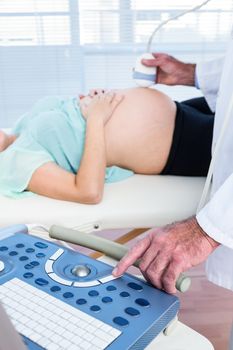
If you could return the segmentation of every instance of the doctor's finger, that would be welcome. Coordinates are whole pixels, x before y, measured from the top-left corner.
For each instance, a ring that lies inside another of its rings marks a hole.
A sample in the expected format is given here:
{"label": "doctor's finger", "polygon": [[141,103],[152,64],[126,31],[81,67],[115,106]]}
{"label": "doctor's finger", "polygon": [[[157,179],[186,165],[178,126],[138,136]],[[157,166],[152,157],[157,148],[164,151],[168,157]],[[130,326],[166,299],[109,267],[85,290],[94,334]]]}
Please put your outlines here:
{"label": "doctor's finger", "polygon": [[166,292],[171,294],[176,293],[176,282],[179,277],[179,276],[181,272],[182,274],[183,270],[181,267],[181,265],[177,264],[177,262],[173,260],[174,261],[171,261],[167,268],[164,272],[161,278],[162,287]]}
{"label": "doctor's finger", "polygon": [[119,276],[123,274],[136,260],[140,258],[143,254],[149,247],[151,243],[151,241],[149,235],[137,243],[136,244],[135,246],[131,248],[127,254],[123,257],[114,269],[112,273],[113,273],[114,276]]}
{"label": "doctor's finger", "polygon": [[145,272],[154,259],[156,258],[159,253],[159,247],[155,245],[152,243],[150,246],[142,256],[141,260],[140,261],[139,267],[142,272]]}
{"label": "doctor's finger", "polygon": [[155,52],[151,54],[157,59],[162,58],[162,59],[172,57],[166,53],[159,52]]}
{"label": "doctor's finger", "polygon": [[161,60],[157,59],[142,59],[142,61],[141,61],[145,66],[150,67],[159,67],[161,64],[162,63]]}
{"label": "doctor's finger", "polygon": [[148,267],[144,272],[143,274],[145,278],[151,282],[154,286],[160,289],[164,288],[163,287],[162,281],[162,277],[167,268],[169,264],[169,258],[167,255],[160,252],[157,255]]}

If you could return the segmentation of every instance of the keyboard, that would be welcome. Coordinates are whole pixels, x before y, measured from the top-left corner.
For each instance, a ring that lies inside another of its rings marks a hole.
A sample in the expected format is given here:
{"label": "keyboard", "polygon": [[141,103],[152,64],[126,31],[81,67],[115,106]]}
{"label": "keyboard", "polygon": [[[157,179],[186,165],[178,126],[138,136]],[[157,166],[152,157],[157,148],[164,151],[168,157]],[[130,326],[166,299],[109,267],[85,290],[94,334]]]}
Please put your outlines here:
{"label": "keyboard", "polygon": [[29,350],[84,349],[104,349],[113,350],[144,349],[159,333],[165,329],[169,322],[175,318],[179,309],[179,299],[175,296],[156,289],[149,284],[127,273],[117,279],[112,276],[112,266],[84,255],[31,235],[25,234],[25,229],[11,228],[0,230],[0,300],[10,317],[17,330],[22,336]]}
{"label": "keyboard", "polygon": [[0,286],[0,300],[17,331],[21,334],[42,347],[51,350],[63,350],[67,349],[72,350],[79,349],[90,350],[97,350],[104,349],[116,339],[121,333],[118,329],[114,328],[79,310],[32,286],[16,278],[15,278]]}

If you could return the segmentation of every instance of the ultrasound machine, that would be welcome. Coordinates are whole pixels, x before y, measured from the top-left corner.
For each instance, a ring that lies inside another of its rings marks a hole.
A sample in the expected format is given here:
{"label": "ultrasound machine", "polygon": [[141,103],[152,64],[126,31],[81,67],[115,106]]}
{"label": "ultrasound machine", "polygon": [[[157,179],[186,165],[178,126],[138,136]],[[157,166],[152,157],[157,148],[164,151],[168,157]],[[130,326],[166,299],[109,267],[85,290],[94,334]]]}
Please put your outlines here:
{"label": "ultrasound machine", "polygon": [[[21,335],[26,348],[33,350],[46,349],[50,350],[63,349],[89,349],[93,350],[102,349],[118,350],[123,349],[144,349],[176,316],[179,309],[179,300],[176,296],[157,290],[142,280],[127,273],[117,279],[112,276],[112,266],[61,246],[49,241],[27,234],[27,227],[23,225],[16,225],[0,230],[0,301],[17,332]],[[18,345],[15,349],[10,347],[4,349],[17,350],[21,349]],[[3,311],[0,307],[0,316]]]}

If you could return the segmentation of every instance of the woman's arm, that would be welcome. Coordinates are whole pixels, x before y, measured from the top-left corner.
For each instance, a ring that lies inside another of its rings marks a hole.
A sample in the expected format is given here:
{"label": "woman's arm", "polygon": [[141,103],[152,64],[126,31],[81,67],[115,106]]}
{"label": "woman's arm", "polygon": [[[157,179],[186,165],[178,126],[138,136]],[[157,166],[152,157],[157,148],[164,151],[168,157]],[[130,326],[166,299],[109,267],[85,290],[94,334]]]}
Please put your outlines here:
{"label": "woman's arm", "polygon": [[121,102],[122,96],[110,93],[108,94],[102,94],[95,97],[85,105],[85,100],[81,107],[82,112],[87,120],[84,152],[79,169],[76,175],[66,171],[54,163],[46,163],[36,170],[32,176],[28,188],[31,191],[41,195],[47,196],[52,198],[71,201],[88,204],[95,204],[100,202],[102,198],[104,185],[106,163],[105,142],[104,126],[108,121],[117,105]]}

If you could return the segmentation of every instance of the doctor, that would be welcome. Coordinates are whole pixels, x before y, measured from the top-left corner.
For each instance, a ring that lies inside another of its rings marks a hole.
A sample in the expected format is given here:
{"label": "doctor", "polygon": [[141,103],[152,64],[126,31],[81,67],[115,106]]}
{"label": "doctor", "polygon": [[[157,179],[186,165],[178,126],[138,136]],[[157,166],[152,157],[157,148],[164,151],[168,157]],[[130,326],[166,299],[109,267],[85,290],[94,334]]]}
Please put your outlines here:
{"label": "doctor", "polygon": [[144,61],[145,66],[157,66],[157,82],[172,85],[182,84],[187,85],[194,85],[196,80],[211,109],[216,112],[213,143],[212,147],[214,151],[217,140],[219,136],[224,119],[230,107],[231,117],[220,148],[214,168],[211,194],[211,198],[195,217],[160,228],[155,229],[133,247],[125,257],[121,260],[113,272],[115,276],[120,275],[126,271],[128,267],[134,263],[136,259],[141,259],[140,268],[145,278],[157,287],[165,289],[169,293],[175,293],[175,282],[180,273],[198,264],[207,259],[207,274],[210,281],[223,287],[233,290],[233,38],[232,38],[225,57],[214,61],[195,65],[183,63],[166,54],[154,54],[154,59]]}

